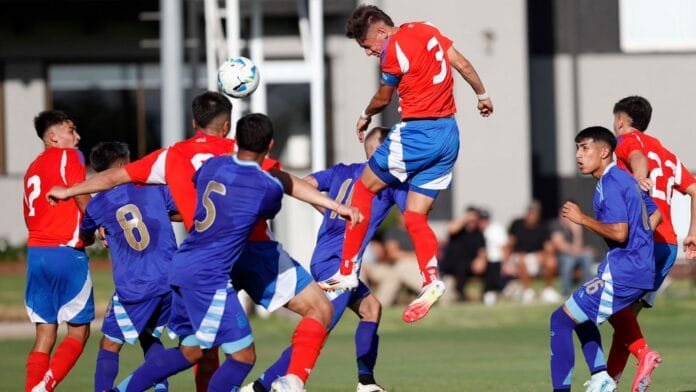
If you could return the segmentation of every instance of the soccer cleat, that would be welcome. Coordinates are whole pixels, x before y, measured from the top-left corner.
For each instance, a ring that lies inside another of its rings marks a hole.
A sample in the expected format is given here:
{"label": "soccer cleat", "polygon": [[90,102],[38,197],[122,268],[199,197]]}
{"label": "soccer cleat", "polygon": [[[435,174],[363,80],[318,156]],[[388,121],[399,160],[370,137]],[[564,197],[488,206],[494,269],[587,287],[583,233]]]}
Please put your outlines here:
{"label": "soccer cleat", "polygon": [[348,275],[343,275],[339,270],[332,276],[325,280],[318,282],[320,288],[327,291],[344,290],[348,290],[356,288],[358,285],[358,277],[355,271]]}
{"label": "soccer cleat", "polygon": [[306,392],[304,388],[304,384],[301,379],[297,376],[293,374],[289,374],[275,380],[271,385],[271,392]]}
{"label": "soccer cleat", "polygon": [[239,392],[255,392],[254,387],[254,382],[251,382],[246,385],[242,386],[239,390]]}
{"label": "soccer cleat", "polygon": [[660,354],[655,351],[648,348],[648,350],[638,363],[638,368],[635,375],[631,391],[634,392],[644,392],[648,391],[651,381],[651,373],[660,365],[662,360]]}
{"label": "soccer cleat", "polygon": [[358,383],[356,392],[386,392],[386,390],[381,386],[377,384],[364,384]]}
{"label": "soccer cleat", "polygon": [[609,375],[606,371],[603,371],[592,375],[591,379],[585,382],[583,386],[587,387],[586,392],[613,392],[617,391],[617,386],[615,382]]}
{"label": "soccer cleat", "polygon": [[426,316],[432,306],[442,295],[445,291],[446,287],[444,283],[440,280],[435,280],[423,287],[416,299],[411,302],[404,311],[402,315],[402,319],[404,322],[411,323],[419,320]]}

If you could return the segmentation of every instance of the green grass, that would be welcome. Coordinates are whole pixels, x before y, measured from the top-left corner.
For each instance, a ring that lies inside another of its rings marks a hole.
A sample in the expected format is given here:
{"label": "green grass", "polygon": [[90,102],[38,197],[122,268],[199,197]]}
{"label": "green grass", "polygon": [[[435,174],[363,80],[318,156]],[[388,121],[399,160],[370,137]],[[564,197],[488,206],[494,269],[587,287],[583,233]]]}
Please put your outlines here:
{"label": "green grass", "polygon": [[[380,355],[376,373],[379,381],[391,391],[541,391],[550,389],[548,362],[548,317],[554,307],[545,305],[523,306],[516,304],[505,303],[489,308],[477,304],[437,308],[423,321],[415,325],[406,325],[399,320],[401,308],[387,309],[380,330]],[[682,282],[664,295],[656,308],[641,315],[641,324],[650,343],[663,354],[664,362],[654,375],[653,391],[695,391],[693,366],[696,361],[696,299],[686,282]],[[356,387],[353,336],[356,318],[348,314],[329,339],[308,385],[310,391],[349,391]],[[295,323],[278,317],[264,320],[254,318],[252,323],[257,345],[258,362],[252,374],[253,378],[279,354],[288,342]],[[4,355],[0,356],[0,390],[20,390],[22,386],[25,356],[31,345],[31,340],[0,341]],[[91,387],[99,333],[95,332],[83,356],[62,386],[61,390],[88,391]],[[141,359],[139,351],[127,346],[122,355],[120,380],[125,372],[133,370]],[[190,371],[171,379],[171,391],[193,391]],[[573,384],[577,391],[589,375],[580,353],[577,349],[576,368]],[[612,331],[608,325],[601,328],[607,348]],[[629,365],[625,375],[625,385],[631,381],[634,369]]]}

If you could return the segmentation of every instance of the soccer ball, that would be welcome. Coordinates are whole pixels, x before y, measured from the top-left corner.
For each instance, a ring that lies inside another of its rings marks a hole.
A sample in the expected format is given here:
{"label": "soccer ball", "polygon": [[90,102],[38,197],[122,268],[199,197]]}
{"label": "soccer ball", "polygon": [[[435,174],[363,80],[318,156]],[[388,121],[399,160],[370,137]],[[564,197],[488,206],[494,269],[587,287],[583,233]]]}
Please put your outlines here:
{"label": "soccer ball", "polygon": [[242,98],[247,96],[255,91],[259,84],[260,76],[257,67],[249,58],[241,57],[228,58],[219,68],[217,75],[217,82],[219,91],[233,98]]}

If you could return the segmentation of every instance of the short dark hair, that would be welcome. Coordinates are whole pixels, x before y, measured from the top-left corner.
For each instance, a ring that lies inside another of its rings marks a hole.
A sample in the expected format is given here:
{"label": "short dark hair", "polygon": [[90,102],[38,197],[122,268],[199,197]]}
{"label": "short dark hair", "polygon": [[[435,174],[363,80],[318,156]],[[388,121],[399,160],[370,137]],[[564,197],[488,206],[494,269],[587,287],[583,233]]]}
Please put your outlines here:
{"label": "short dark hair", "polygon": [[603,142],[607,144],[610,148],[612,153],[616,147],[617,143],[616,138],[613,133],[606,128],[601,126],[593,126],[584,129],[577,134],[575,138],[575,143],[579,143],[587,139],[591,139],[597,142]]}
{"label": "short dark hair", "polygon": [[387,137],[390,130],[391,129],[387,127],[377,126],[371,129],[366,133],[365,137],[365,141],[366,141],[374,137],[378,137],[380,142],[382,142],[387,139],[385,138]]}
{"label": "short dark hair", "polygon": [[263,114],[257,113],[253,113],[244,116],[237,121],[236,128],[236,134],[235,138],[240,150],[244,150],[259,153],[265,152],[274,136],[274,132],[273,125],[269,117]]}
{"label": "short dark hair", "polygon": [[626,113],[631,118],[632,122],[631,126],[636,129],[642,131],[646,131],[651,120],[652,108],[648,100],[640,96],[629,96],[620,100],[614,105],[613,112],[615,114],[619,112]]}
{"label": "short dark hair", "polygon": [[392,19],[386,13],[376,6],[370,5],[361,5],[356,8],[351,16],[346,23],[346,37],[360,41],[364,39],[370,26],[377,21],[382,21],[389,26],[394,26]]}
{"label": "short dark hair", "polygon": [[34,119],[34,124],[37,134],[40,139],[44,139],[43,138],[47,129],[55,125],[61,124],[65,122],[70,121],[74,122],[71,116],[64,112],[59,110],[47,110],[39,113]]}
{"label": "short dark hair", "polygon": [[130,157],[130,153],[128,145],[126,143],[114,141],[108,142],[101,142],[93,147],[90,153],[90,162],[92,167],[96,172],[100,172],[109,169],[112,165],[120,160],[128,161]]}
{"label": "short dark hair", "polygon": [[215,92],[205,92],[195,97],[192,102],[192,110],[193,118],[197,126],[204,128],[208,126],[212,121],[222,115],[231,116],[232,104],[223,94]]}

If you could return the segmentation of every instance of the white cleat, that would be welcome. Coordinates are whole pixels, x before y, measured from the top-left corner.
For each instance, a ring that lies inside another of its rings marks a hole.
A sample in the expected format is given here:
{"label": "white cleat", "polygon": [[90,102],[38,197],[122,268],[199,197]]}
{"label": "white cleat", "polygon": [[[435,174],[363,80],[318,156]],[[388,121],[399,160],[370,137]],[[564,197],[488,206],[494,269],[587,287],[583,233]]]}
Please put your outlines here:
{"label": "white cleat", "polygon": [[584,383],[584,386],[587,387],[586,392],[615,392],[617,388],[616,382],[612,379],[606,371],[602,371],[593,375],[590,380]]}
{"label": "white cleat", "polygon": [[254,382],[251,382],[246,385],[242,386],[239,390],[239,392],[254,392]]}
{"label": "white cleat", "polygon": [[383,387],[377,384],[364,384],[358,383],[356,392],[387,392]]}
{"label": "white cleat", "polygon": [[325,291],[346,290],[350,290],[356,288],[358,285],[358,277],[355,271],[348,275],[342,275],[339,269],[334,275],[327,279],[323,281],[318,282],[319,287]]}
{"label": "white cleat", "polygon": [[426,316],[433,304],[444,294],[446,287],[444,283],[440,280],[434,280],[430,283],[422,288],[417,298],[412,301],[403,312],[402,319],[404,322],[411,323],[419,320]]}
{"label": "white cleat", "polygon": [[293,374],[289,374],[279,378],[274,381],[271,386],[271,392],[306,392],[304,388],[304,384],[301,379],[297,376]]}

